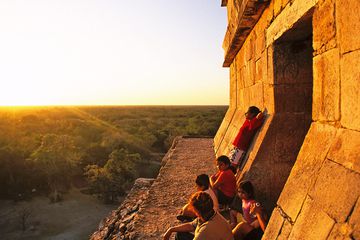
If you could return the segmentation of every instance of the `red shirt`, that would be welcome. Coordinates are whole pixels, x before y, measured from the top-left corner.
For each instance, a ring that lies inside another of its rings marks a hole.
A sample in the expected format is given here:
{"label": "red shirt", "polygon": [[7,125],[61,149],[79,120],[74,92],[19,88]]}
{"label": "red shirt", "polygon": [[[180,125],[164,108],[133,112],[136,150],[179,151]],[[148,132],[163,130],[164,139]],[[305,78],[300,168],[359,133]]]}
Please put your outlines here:
{"label": "red shirt", "polygon": [[233,197],[235,195],[236,191],[236,179],[234,173],[229,169],[228,169],[224,171],[220,171],[215,175],[216,181],[218,181],[220,183],[219,190],[229,197]]}
{"label": "red shirt", "polygon": [[256,133],[257,129],[261,127],[263,121],[262,120],[255,117],[254,118],[250,120],[246,119],[239,131],[234,141],[233,140],[233,145],[241,150],[247,151],[246,150],[248,149],[253,138]]}

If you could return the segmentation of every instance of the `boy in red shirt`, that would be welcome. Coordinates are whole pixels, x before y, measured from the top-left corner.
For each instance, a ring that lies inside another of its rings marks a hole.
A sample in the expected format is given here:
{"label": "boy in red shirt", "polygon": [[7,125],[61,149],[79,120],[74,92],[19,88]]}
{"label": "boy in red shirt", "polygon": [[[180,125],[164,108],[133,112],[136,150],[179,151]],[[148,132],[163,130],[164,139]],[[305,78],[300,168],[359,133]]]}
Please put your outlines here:
{"label": "boy in red shirt", "polygon": [[217,158],[216,163],[217,166],[219,171],[214,175],[213,174],[210,178],[210,183],[211,187],[215,190],[218,200],[219,204],[226,205],[232,204],[231,203],[236,193],[236,179],[234,174],[230,168],[230,161],[228,157],[223,155]]}
{"label": "boy in red shirt", "polygon": [[257,131],[261,126],[263,122],[263,115],[261,111],[256,106],[251,106],[245,114],[246,120],[245,120],[236,137],[232,144],[233,144],[234,148],[230,151],[229,157],[231,162],[232,168],[236,169],[239,166],[240,162],[244,156],[250,145],[253,138]]}

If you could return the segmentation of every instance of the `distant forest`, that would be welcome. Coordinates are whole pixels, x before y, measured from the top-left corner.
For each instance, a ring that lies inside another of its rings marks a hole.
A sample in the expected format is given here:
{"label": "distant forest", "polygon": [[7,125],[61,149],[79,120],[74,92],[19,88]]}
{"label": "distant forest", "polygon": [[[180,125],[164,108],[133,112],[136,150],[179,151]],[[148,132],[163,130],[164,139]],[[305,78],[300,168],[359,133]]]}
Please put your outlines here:
{"label": "distant forest", "polygon": [[96,194],[106,202],[113,202],[127,191],[137,177],[155,177],[160,167],[161,159],[171,145],[174,138],[179,135],[200,136],[214,136],[227,110],[227,106],[161,106],[139,107],[56,107],[0,108],[0,197],[15,200],[28,199],[33,196],[47,194],[53,202],[60,200],[63,193],[73,186],[81,188],[87,193]]}

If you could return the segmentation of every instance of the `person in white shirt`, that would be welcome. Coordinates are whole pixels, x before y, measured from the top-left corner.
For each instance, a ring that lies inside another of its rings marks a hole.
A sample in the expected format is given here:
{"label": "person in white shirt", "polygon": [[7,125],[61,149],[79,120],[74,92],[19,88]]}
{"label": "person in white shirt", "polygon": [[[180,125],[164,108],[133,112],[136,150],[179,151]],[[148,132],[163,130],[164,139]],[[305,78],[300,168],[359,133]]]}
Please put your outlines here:
{"label": "person in white shirt", "polygon": [[[195,181],[197,190],[199,192],[204,192],[210,195],[211,198],[213,202],[213,210],[218,213],[219,208],[218,201],[216,196],[214,192],[210,186],[209,176],[206,174],[200,174],[202,175],[198,175]],[[177,219],[181,221],[191,221],[196,218],[196,215],[187,203],[182,209],[180,215],[177,216]]]}
{"label": "person in white shirt", "polygon": [[176,233],[175,239],[178,240],[234,240],[229,223],[227,221],[219,212],[214,211],[213,206],[213,202],[209,194],[202,191],[198,191],[190,199],[188,204],[195,214],[197,218],[193,222],[189,222],[169,228],[163,236],[163,240],[169,240],[172,234],[172,233]]}

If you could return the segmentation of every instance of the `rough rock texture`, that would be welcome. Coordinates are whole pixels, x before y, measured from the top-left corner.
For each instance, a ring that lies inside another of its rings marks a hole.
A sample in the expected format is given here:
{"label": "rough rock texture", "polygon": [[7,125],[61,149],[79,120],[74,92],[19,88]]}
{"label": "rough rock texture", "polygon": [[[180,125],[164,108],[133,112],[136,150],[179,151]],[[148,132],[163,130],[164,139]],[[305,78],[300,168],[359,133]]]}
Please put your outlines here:
{"label": "rough rock texture", "polygon": [[215,172],[213,144],[213,139],[207,138],[177,138],[168,153],[163,160],[163,166],[155,180],[150,180],[138,179],[133,188],[122,205],[116,210],[111,213],[100,225],[99,230],[92,235],[91,240],[108,239],[142,239],[146,240],[155,239],[160,239],[168,227],[178,224],[176,218],[177,212],[187,201],[191,195],[196,191],[195,186],[195,180],[196,176],[203,173],[212,174]]}
{"label": "rough rock texture", "polygon": [[110,215],[103,219],[99,225],[99,230],[92,234],[93,235],[89,238],[93,240],[106,239],[124,239],[133,220],[144,200],[147,198],[149,190],[154,180],[155,179],[151,179],[140,178],[135,181],[134,185],[129,193],[126,198],[118,209],[111,212]]}
{"label": "rough rock texture", "polygon": [[270,211],[274,208],[272,215],[263,239],[360,239],[359,216],[360,187],[360,108],[360,34],[360,0],[271,0],[254,26],[253,22],[237,36],[235,32],[241,25],[238,7],[248,2],[241,0],[227,1],[228,27],[223,46],[230,46],[229,36],[236,36],[243,44],[232,61],[225,57],[225,61],[230,65],[230,107],[214,139],[216,155],[228,154],[233,140],[244,120],[243,114],[249,106],[256,105],[267,112],[266,122],[260,130],[248,152],[247,162],[238,175],[238,180],[247,179],[253,181],[259,198]]}

